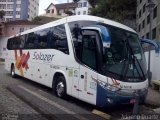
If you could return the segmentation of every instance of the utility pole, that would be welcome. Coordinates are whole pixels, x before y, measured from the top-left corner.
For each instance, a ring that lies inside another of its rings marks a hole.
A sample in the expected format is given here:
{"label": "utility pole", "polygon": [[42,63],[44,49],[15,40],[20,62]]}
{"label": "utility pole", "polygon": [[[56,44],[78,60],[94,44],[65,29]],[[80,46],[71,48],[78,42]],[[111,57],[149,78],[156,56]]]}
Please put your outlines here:
{"label": "utility pole", "polygon": [[[150,16],[150,20],[149,33],[149,39],[152,40],[152,21],[153,13],[152,15],[153,11],[154,6],[155,8],[155,3],[154,5],[153,1],[150,1],[146,6],[146,7],[148,10]],[[152,72],[150,70],[150,64],[151,52],[150,47],[149,45],[148,58],[148,78],[149,86],[151,84],[152,74]]]}

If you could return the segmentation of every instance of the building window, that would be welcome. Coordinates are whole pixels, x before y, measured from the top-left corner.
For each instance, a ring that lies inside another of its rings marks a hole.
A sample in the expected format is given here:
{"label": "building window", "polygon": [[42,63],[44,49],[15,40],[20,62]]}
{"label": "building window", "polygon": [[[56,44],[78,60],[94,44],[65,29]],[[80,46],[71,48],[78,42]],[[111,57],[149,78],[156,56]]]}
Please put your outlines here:
{"label": "building window", "polygon": [[0,2],[6,2],[6,0],[0,0]]}
{"label": "building window", "polygon": [[144,13],[146,8],[146,4],[144,4],[143,7],[143,13]]}
{"label": "building window", "polygon": [[24,31],[24,28],[20,28],[19,33],[20,31],[20,33]]}
{"label": "building window", "polygon": [[50,10],[47,10],[47,13],[50,13]]}
{"label": "building window", "polygon": [[83,5],[83,7],[87,7],[87,2],[84,2]]}
{"label": "building window", "polygon": [[141,30],[141,24],[139,24],[138,29],[139,33]]}
{"label": "building window", "polygon": [[155,27],[152,31],[152,39],[156,39],[156,29]]}
{"label": "building window", "polygon": [[79,16],[81,14],[79,10],[78,13]]}
{"label": "building window", "polygon": [[0,4],[0,9],[6,9],[6,4]]}
{"label": "building window", "polygon": [[52,9],[52,13],[54,13],[54,9]]}
{"label": "building window", "polygon": [[141,16],[141,9],[139,12],[139,19]]}
{"label": "building window", "polygon": [[83,15],[86,15],[86,11],[83,11]]}
{"label": "building window", "polygon": [[153,11],[153,19],[157,17],[157,7],[155,7]]}
{"label": "building window", "polygon": [[140,0],[140,4],[142,1],[143,0]]}
{"label": "building window", "polygon": [[20,15],[22,13],[20,11],[16,11],[16,15]]}
{"label": "building window", "polygon": [[149,31],[146,35],[146,38],[149,39]]}
{"label": "building window", "polygon": [[143,20],[142,24],[142,28],[146,27],[145,26],[145,20]]}
{"label": "building window", "polygon": [[7,4],[7,9],[13,9],[13,4]]}
{"label": "building window", "polygon": [[21,6],[21,4],[16,4],[16,8],[20,8]]}
{"label": "building window", "polygon": [[150,13],[147,17],[147,24],[151,23],[150,22]]}
{"label": "building window", "polygon": [[78,7],[81,8],[82,7],[82,3],[78,3]]}
{"label": "building window", "polygon": [[12,21],[12,18],[6,18],[6,21]]}
{"label": "building window", "polygon": [[13,11],[6,11],[6,15],[9,16],[13,16]]}
{"label": "building window", "polygon": [[8,0],[8,2],[13,2],[13,0]]}

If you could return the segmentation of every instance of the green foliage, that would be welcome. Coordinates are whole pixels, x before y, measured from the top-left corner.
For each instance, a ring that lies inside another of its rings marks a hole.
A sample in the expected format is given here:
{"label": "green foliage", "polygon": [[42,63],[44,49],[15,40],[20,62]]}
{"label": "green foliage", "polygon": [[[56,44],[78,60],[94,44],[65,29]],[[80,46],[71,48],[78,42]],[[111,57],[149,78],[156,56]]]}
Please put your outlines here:
{"label": "green foliage", "polygon": [[102,0],[88,0],[88,1],[93,8],[95,8],[96,4],[100,1]]}
{"label": "green foliage", "polygon": [[3,18],[5,14],[5,11],[1,10],[0,13],[0,18]]}
{"label": "green foliage", "polygon": [[92,4],[96,2],[96,6],[92,8],[91,9],[91,15],[93,15],[107,18],[112,19],[118,21],[122,21],[126,19],[130,19],[128,20],[135,19],[136,17],[136,0],[98,0],[100,1],[96,0],[89,0],[90,2],[90,4]]}
{"label": "green foliage", "polygon": [[36,23],[37,22],[41,21],[42,20],[41,17],[37,16],[32,20],[32,21]]}

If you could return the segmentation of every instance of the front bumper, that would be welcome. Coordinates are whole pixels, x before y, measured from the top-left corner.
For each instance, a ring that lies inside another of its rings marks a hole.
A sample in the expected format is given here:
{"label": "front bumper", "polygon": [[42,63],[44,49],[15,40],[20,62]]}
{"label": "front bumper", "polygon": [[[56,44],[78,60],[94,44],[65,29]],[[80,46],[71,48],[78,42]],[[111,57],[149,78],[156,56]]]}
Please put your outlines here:
{"label": "front bumper", "polygon": [[[97,98],[96,105],[102,107],[112,106],[116,105],[125,104],[133,104],[135,100],[135,93],[133,92],[127,92],[127,93],[123,91],[118,91],[114,92],[109,90],[107,90],[98,85]],[[144,102],[147,95],[148,91],[147,89],[142,89],[144,90],[139,90],[138,92],[139,98],[139,102],[142,103]]]}

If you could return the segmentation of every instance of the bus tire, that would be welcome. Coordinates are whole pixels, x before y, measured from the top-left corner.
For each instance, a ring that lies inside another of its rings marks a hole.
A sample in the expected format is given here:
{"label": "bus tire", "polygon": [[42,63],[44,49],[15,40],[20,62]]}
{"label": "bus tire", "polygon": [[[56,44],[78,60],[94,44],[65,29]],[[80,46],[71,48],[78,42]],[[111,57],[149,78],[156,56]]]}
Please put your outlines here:
{"label": "bus tire", "polygon": [[12,73],[10,73],[13,79],[14,77],[15,79],[16,74],[15,76],[15,68],[14,64],[11,65],[11,69],[10,72]]}
{"label": "bus tire", "polygon": [[66,96],[66,82],[64,77],[62,76],[58,76],[55,83],[55,93],[57,97],[61,98],[65,98]]}

